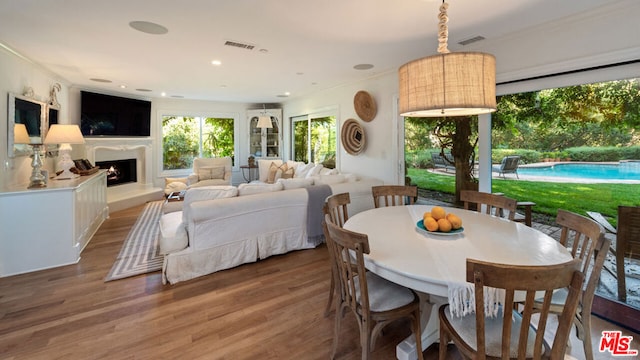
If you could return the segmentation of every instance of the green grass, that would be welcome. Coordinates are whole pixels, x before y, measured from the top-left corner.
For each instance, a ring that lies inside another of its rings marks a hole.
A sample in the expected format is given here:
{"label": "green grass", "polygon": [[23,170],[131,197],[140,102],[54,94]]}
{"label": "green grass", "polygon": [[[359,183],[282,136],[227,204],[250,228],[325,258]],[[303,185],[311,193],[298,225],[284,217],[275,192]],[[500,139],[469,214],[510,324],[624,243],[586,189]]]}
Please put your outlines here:
{"label": "green grass", "polygon": [[[504,180],[492,179],[492,192],[499,192],[519,201],[531,201],[536,203],[532,211],[555,217],[559,208],[586,216],[586,211],[600,212],[615,225],[618,205],[635,206],[640,206],[640,184],[592,184],[570,183],[557,183],[533,181],[527,181],[512,179]],[[434,174],[424,169],[409,168],[407,174],[411,177],[412,183],[417,184],[419,188],[453,194],[455,190],[455,177],[446,175]]]}

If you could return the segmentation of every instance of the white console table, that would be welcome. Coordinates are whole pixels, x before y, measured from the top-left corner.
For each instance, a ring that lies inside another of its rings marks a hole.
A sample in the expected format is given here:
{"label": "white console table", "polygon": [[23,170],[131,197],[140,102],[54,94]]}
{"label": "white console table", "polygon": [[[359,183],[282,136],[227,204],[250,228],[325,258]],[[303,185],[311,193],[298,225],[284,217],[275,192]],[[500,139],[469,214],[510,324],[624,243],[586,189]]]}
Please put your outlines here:
{"label": "white console table", "polygon": [[8,276],[75,263],[79,261],[81,252],[102,223],[108,216],[108,210],[106,194],[106,172],[101,170],[97,173],[68,180],[57,180],[49,179],[47,187],[39,189],[27,189],[27,183],[22,186],[14,186],[0,190],[0,277]]}

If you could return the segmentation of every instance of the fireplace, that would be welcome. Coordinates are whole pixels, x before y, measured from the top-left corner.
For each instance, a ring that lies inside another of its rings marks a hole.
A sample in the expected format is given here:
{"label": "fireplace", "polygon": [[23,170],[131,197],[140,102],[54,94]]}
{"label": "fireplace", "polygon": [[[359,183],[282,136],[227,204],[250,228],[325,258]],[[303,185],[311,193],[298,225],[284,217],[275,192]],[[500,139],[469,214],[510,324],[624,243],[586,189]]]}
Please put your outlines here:
{"label": "fireplace", "polygon": [[133,159],[127,159],[103,161],[97,161],[96,165],[103,169],[107,169],[107,187],[129,183],[137,183],[137,161],[134,157]]}

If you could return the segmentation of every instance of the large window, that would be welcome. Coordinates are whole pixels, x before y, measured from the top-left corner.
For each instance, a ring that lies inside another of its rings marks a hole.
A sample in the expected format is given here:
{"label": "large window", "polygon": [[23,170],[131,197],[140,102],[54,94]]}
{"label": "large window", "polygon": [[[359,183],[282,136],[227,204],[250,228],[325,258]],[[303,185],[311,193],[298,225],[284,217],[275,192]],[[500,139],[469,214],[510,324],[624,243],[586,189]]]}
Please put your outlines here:
{"label": "large window", "polygon": [[306,115],[292,118],[292,153],[295,161],[300,161],[322,164],[328,168],[335,168],[336,164],[336,145],[337,137],[335,116],[329,115],[325,116],[319,115]]}
{"label": "large window", "polygon": [[222,157],[229,156],[234,158],[235,150],[235,119],[231,117],[162,115],[162,133],[163,171],[183,170],[192,168],[193,158],[198,157]]}

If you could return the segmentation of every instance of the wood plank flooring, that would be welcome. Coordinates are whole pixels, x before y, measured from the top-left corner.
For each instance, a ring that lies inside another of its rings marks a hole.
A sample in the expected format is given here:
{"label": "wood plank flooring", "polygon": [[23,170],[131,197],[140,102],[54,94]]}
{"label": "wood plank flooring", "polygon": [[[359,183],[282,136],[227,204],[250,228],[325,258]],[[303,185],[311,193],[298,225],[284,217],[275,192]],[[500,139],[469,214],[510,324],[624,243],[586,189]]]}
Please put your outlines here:
{"label": "wood plank flooring", "polygon": [[[129,231],[144,206],[139,206],[111,214],[85,249],[78,264],[0,279],[0,359],[298,359],[328,359],[333,335],[334,314],[325,318],[323,314],[329,287],[329,267],[327,251],[324,245],[312,250],[297,251],[173,285],[163,285],[159,272],[108,282],[104,281]],[[388,327],[377,343],[372,359],[395,359],[395,345],[410,334],[408,323],[399,322]],[[346,314],[339,342],[337,359],[360,359],[360,350],[357,325],[351,314]],[[432,345],[425,353],[425,359],[437,359],[437,345]],[[451,360],[459,358],[459,354],[449,344]],[[573,346],[581,352],[581,342]]]}
{"label": "wood plank flooring", "polygon": [[[163,285],[159,272],[108,282],[103,282],[130,229],[143,207],[139,206],[111,214],[82,253],[82,258],[78,264],[0,279],[0,359],[314,359],[328,359],[332,343],[334,316],[323,317],[329,287],[328,257],[325,245],[313,250],[297,251],[174,285]],[[343,322],[338,355],[339,359],[356,359],[361,358],[356,321],[348,314]],[[396,342],[409,335],[408,322],[390,326],[376,346],[374,359],[394,359]],[[431,357],[438,356],[436,346]]]}

